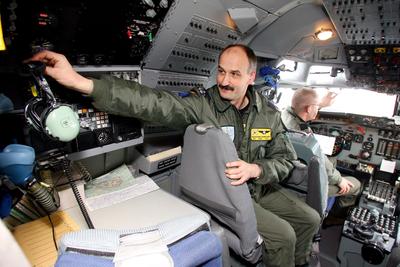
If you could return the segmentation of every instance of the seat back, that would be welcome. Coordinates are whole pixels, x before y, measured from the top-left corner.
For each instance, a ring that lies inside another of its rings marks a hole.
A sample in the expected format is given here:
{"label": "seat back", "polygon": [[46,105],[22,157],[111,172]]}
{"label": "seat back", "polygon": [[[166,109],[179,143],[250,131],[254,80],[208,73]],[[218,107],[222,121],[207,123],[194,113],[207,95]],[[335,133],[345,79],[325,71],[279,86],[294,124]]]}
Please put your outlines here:
{"label": "seat back", "polygon": [[294,148],[299,159],[308,165],[308,177],[307,182],[304,182],[301,186],[302,189],[307,188],[306,203],[313,207],[323,218],[327,212],[328,194],[328,177],[325,169],[324,156],[316,138],[311,134],[306,134],[302,132],[290,130],[287,134]]}
{"label": "seat back", "polygon": [[231,180],[225,176],[226,163],[238,160],[238,156],[234,145],[229,136],[219,129],[202,125],[191,125],[186,129],[184,140],[180,174],[178,180],[181,192],[183,198],[205,210],[213,216],[218,222],[224,226],[224,231],[228,245],[237,255],[249,262],[254,263],[260,259],[262,254],[262,240],[257,231],[257,224],[253,204],[247,184],[236,186],[230,184]]}

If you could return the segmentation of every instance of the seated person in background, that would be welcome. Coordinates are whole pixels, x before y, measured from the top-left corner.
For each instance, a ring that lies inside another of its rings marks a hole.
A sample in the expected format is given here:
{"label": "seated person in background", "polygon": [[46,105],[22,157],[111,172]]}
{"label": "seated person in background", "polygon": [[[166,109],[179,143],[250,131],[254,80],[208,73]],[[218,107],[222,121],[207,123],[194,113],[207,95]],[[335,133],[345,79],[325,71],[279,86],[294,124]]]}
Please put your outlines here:
{"label": "seated person in background", "polygon": [[[307,123],[315,119],[320,108],[326,107],[331,105],[336,95],[335,93],[329,92],[321,99],[319,98],[317,93],[314,89],[308,88],[301,88],[296,90],[292,98],[292,102],[291,107],[288,107],[283,110],[281,116],[283,123],[287,129],[292,129],[310,133],[312,133],[312,130]],[[329,179],[328,196],[338,196],[327,220],[327,224],[335,224],[335,221],[339,222],[344,220],[335,220],[336,217],[345,217],[348,207],[354,205],[360,192],[361,183],[355,178],[350,176],[342,177],[338,170],[336,170],[336,159],[325,156],[325,166],[328,178]]]}
{"label": "seated person in background", "polygon": [[[63,55],[48,51],[39,52],[30,60],[38,60],[47,63],[45,73],[66,87],[91,96],[95,107],[113,114],[135,117],[143,120],[157,122],[171,127],[184,129],[191,124],[209,123],[224,130],[233,140],[241,160],[227,163],[226,176],[232,180],[232,186],[247,183],[251,189],[257,222],[258,231],[264,240],[265,247],[264,260],[267,266],[291,266],[308,264],[313,236],[317,232],[320,222],[318,213],[295,196],[279,186],[278,182],[286,178],[294,166],[290,162],[296,158],[293,147],[284,134],[284,129],[278,112],[268,106],[266,99],[251,88],[256,76],[257,59],[253,51],[245,45],[234,44],[223,49],[219,56],[216,85],[206,91],[184,97],[179,97],[172,93],[160,90],[154,90],[138,83],[104,75],[101,79],[88,79],[76,73]],[[262,140],[251,140],[251,129],[268,128],[271,134]]]}

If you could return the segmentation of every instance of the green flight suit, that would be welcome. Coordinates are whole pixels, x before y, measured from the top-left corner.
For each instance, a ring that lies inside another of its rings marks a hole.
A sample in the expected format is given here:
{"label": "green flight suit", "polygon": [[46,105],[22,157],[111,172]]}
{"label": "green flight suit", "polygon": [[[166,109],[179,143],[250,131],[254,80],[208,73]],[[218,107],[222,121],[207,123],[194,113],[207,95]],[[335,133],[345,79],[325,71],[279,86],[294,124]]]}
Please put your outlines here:
{"label": "green flight suit", "polygon": [[[327,173],[329,185],[328,190],[328,196],[339,196],[339,198],[335,201],[338,209],[351,206],[355,204],[357,197],[360,193],[361,184],[359,180],[354,177],[350,176],[345,176],[345,178],[351,182],[353,186],[346,195],[337,195],[340,190],[338,186],[342,179],[340,172],[336,168],[336,158],[329,158],[324,154],[325,168]],[[282,112],[281,117],[283,123],[287,129],[291,129],[312,133],[312,129],[295,113],[291,107],[286,107]]]}
{"label": "green flight suit", "polygon": [[[293,147],[284,133],[279,113],[269,107],[266,100],[252,89],[248,90],[247,95],[250,101],[246,113],[242,115],[229,101],[222,99],[216,86],[209,89],[205,95],[193,95],[186,97],[179,97],[167,91],[155,90],[131,81],[126,81],[109,76],[104,76],[100,80],[94,79],[94,90],[92,94],[95,108],[114,114],[134,117],[147,121],[157,122],[170,127],[185,129],[189,124],[210,123],[220,128],[228,134],[234,142],[240,158],[246,162],[258,164],[262,169],[262,173],[258,179],[252,179],[248,182],[254,201],[259,231],[265,242],[266,248],[265,256],[269,266],[292,266],[305,263],[310,253],[312,238],[317,231],[320,220],[319,216],[314,210],[279,186],[278,182],[287,177],[293,167],[290,161],[296,157]],[[250,140],[260,132],[262,140]]]}

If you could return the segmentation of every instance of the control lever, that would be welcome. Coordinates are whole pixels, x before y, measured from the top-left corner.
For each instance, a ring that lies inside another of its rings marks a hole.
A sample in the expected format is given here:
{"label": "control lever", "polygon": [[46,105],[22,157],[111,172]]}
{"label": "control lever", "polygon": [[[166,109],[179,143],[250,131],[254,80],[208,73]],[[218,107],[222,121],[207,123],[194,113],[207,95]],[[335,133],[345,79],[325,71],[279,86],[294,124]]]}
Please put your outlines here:
{"label": "control lever", "polygon": [[371,217],[370,219],[371,223],[375,224],[376,223],[378,222],[379,218],[379,211],[377,209],[373,209],[369,212],[371,213]]}
{"label": "control lever", "polygon": [[369,240],[373,238],[374,234],[374,232],[370,229],[369,229],[364,225],[356,225],[353,230],[353,233],[360,238]]}

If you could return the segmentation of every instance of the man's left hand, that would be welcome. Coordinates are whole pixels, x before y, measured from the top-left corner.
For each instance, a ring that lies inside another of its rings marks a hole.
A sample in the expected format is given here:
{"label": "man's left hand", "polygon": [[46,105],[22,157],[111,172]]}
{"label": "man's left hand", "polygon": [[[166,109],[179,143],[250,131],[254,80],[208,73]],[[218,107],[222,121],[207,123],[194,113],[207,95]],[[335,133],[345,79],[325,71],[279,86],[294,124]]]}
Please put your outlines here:
{"label": "man's left hand", "polygon": [[251,178],[255,178],[260,176],[261,172],[261,169],[259,165],[255,164],[248,163],[242,160],[238,160],[240,161],[229,162],[226,164],[226,168],[225,173],[228,178],[234,181],[231,182],[232,185],[240,185],[246,182]]}

